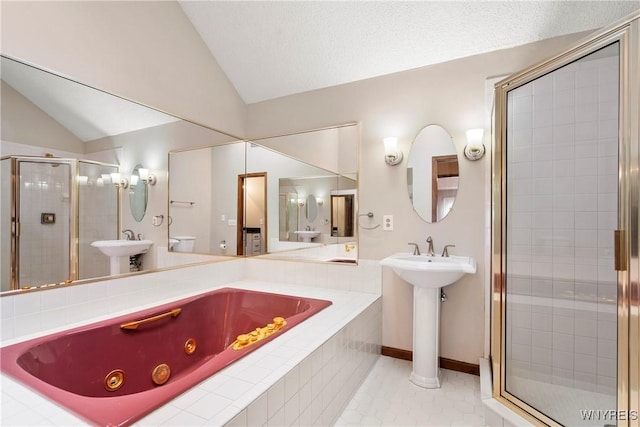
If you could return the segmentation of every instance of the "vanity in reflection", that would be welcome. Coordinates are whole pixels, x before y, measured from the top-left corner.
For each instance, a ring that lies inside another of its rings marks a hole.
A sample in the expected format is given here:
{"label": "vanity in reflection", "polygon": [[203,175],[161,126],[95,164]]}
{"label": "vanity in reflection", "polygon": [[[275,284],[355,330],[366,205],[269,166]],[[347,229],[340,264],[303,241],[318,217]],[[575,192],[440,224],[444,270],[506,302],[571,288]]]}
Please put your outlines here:
{"label": "vanity in reflection", "polygon": [[[121,272],[144,270],[250,255],[328,262],[337,253],[299,256],[292,254],[316,248],[353,246],[357,240],[357,165],[358,125],[353,123],[281,136],[246,140],[195,124],[2,56],[2,139],[0,229],[2,292],[22,289],[43,289],[66,282],[83,283]],[[135,254],[121,254],[117,270],[112,257],[92,242],[111,242],[110,248],[121,246],[127,230],[130,238],[152,242],[149,247]],[[20,177],[16,186],[10,186],[12,176]],[[357,250],[351,250],[347,257],[357,259]]]}

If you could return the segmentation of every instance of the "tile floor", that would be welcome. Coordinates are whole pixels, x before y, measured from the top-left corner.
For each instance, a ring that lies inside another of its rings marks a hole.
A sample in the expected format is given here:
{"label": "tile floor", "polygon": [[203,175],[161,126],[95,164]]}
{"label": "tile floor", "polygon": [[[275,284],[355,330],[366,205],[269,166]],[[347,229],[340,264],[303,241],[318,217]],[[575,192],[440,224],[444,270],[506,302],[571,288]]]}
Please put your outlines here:
{"label": "tile floor", "polygon": [[411,370],[411,362],[387,357],[381,356],[370,373],[336,422],[335,426],[484,426],[483,407],[480,397],[480,381],[478,376],[442,369],[442,387],[438,389],[424,389],[416,386],[408,380]]}

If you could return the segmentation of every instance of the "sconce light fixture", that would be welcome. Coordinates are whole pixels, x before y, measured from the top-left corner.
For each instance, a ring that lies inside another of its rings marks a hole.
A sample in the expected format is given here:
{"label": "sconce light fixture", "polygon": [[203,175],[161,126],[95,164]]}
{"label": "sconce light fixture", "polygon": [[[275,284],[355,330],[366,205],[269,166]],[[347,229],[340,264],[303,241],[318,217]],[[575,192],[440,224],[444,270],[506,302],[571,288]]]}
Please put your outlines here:
{"label": "sconce light fixture", "polygon": [[298,197],[297,202],[300,207],[303,207],[305,204],[305,200],[303,198],[299,198]]}
{"label": "sconce light fixture", "polygon": [[126,178],[122,178],[120,177],[120,173],[112,173],[110,174],[112,183],[118,187],[127,188],[129,184],[128,180]]}
{"label": "sconce light fixture", "polygon": [[402,162],[403,156],[402,152],[398,149],[397,142],[397,137],[387,137],[383,139],[385,150],[385,160],[388,165],[396,165]]}
{"label": "sconce light fixture", "polygon": [[86,176],[78,175],[77,178],[78,185],[83,186],[89,185],[88,184],[88,176]]}
{"label": "sconce light fixture", "polygon": [[484,129],[471,129],[466,131],[467,140],[467,144],[464,149],[464,153],[466,158],[473,161],[481,159],[485,153],[485,147],[483,143],[483,137]]}
{"label": "sconce light fixture", "polygon": [[317,198],[316,201],[317,205],[319,206],[323,206],[324,202],[325,201],[321,198]]}
{"label": "sconce light fixture", "polygon": [[130,183],[129,183],[131,187],[135,187],[138,183],[139,180],[139,176],[137,175],[131,175]]}
{"label": "sconce light fixture", "polygon": [[157,181],[157,179],[155,175],[150,173],[149,169],[143,168],[139,168],[138,171],[139,176],[143,183],[150,185],[155,185]]}

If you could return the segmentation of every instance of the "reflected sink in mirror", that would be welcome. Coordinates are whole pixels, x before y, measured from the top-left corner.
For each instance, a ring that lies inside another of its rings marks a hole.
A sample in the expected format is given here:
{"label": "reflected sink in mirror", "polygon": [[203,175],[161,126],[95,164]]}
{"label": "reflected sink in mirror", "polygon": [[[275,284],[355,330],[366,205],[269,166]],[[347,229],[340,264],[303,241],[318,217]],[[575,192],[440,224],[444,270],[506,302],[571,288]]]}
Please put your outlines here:
{"label": "reflected sink in mirror", "polygon": [[145,253],[147,253],[154,241],[149,240],[103,240],[91,242],[91,246],[98,248],[103,254],[111,257],[130,256]]}
{"label": "reflected sink in mirror", "polygon": [[470,257],[460,256],[448,256],[450,257],[419,255],[413,255],[409,253],[397,253],[386,258],[381,261],[381,265],[389,267],[401,278],[406,281],[415,286],[427,288],[438,288],[449,285],[457,281],[465,274],[474,274],[476,271],[476,263],[474,259]]}
{"label": "reflected sink in mirror", "polygon": [[298,231],[294,231],[294,233],[302,238],[303,242],[311,242],[311,239],[316,237],[320,235],[319,231],[300,230]]}

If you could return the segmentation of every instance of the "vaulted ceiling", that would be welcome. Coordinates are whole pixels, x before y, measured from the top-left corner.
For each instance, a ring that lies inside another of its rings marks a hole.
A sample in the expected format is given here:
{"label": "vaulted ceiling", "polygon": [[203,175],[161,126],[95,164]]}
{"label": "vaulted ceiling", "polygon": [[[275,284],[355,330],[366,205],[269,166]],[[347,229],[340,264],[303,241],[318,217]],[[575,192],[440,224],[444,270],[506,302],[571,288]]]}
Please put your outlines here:
{"label": "vaulted ceiling", "polygon": [[247,104],[420,67],[495,50],[507,48],[561,35],[596,29],[609,24],[640,8],[640,1],[476,1],[182,1],[180,5],[240,95]]}

